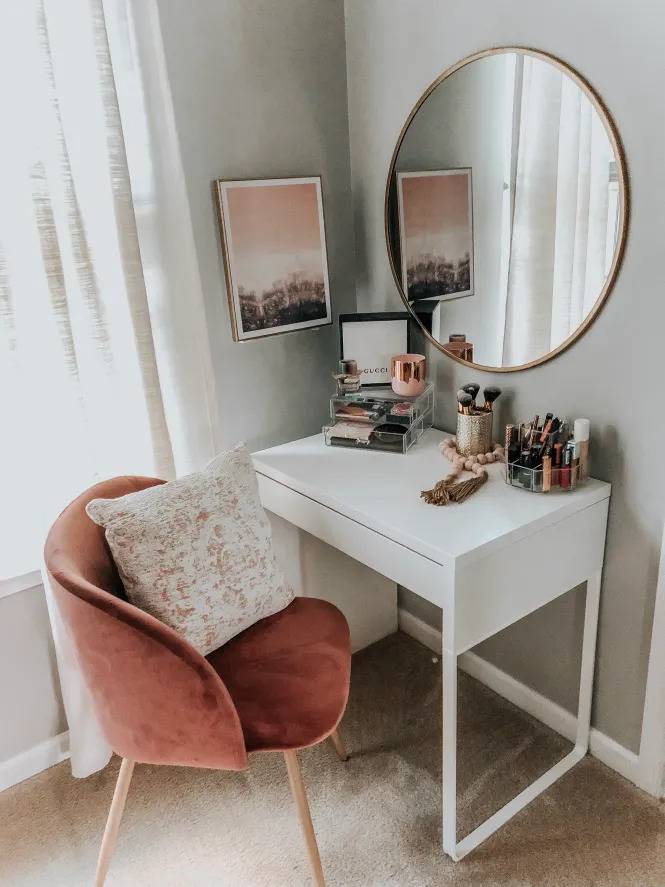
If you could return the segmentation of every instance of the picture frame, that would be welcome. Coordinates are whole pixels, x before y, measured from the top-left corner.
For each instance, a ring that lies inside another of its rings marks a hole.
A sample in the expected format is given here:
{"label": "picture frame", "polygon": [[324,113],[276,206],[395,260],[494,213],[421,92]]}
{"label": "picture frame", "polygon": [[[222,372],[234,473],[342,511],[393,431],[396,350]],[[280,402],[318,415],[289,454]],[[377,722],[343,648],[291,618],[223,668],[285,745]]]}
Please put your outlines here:
{"label": "picture frame", "polygon": [[222,252],[233,340],[239,342],[332,324],[332,317],[321,181],[321,176],[242,180],[216,180],[214,184],[220,229]]}
{"label": "picture frame", "polygon": [[402,286],[409,302],[429,300],[445,301],[474,295],[474,247],[472,167],[454,169],[396,172]]}
{"label": "picture frame", "polygon": [[363,379],[362,384],[363,388],[390,385],[390,358],[396,355],[410,352],[411,338],[411,314],[405,312],[381,312],[342,314],[339,318],[340,340],[340,359],[356,359]]}

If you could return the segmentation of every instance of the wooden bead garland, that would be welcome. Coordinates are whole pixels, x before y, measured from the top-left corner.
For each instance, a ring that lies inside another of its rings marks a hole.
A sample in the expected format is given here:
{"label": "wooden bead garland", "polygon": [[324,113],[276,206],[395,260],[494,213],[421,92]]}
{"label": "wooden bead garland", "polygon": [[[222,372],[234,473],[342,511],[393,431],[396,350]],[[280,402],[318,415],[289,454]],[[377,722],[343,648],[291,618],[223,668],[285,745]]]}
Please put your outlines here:
{"label": "wooden bead garland", "polygon": [[[439,506],[446,505],[450,502],[461,503],[484,484],[488,478],[488,472],[484,466],[491,463],[504,461],[504,447],[497,442],[491,452],[466,457],[457,453],[456,446],[456,438],[445,438],[440,445],[441,452],[452,464],[452,469],[445,479],[438,482],[432,490],[422,491],[421,496],[427,503]],[[473,473],[474,477],[464,481],[455,481],[465,470]]]}
{"label": "wooden bead garland", "polygon": [[504,462],[504,448],[500,443],[496,443],[491,452],[466,457],[457,453],[456,446],[456,437],[444,439],[439,447],[444,457],[453,463],[453,470],[460,474],[462,470],[472,471],[477,475],[483,470],[482,466],[496,462]]}

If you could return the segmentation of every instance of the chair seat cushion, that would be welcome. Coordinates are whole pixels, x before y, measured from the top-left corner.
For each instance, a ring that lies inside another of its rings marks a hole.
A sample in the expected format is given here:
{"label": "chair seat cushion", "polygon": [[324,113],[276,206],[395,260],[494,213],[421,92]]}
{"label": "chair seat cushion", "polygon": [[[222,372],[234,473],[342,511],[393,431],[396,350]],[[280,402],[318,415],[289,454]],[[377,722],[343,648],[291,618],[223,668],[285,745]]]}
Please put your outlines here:
{"label": "chair seat cushion", "polygon": [[351,656],[348,624],[340,611],[328,602],[313,598],[296,598],[288,607],[248,628],[207,657],[226,685],[238,712],[248,751],[293,749],[315,744],[331,733],[341,718],[348,698]]}

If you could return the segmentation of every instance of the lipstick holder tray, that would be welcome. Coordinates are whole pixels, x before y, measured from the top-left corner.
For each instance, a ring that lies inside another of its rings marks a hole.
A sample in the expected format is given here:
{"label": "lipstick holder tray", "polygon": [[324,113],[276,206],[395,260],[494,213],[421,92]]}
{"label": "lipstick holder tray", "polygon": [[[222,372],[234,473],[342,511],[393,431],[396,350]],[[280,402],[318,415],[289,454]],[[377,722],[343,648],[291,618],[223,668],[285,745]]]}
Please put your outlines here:
{"label": "lipstick holder tray", "polygon": [[[562,467],[556,468],[552,464],[551,473],[550,490],[544,490],[544,472],[542,464],[534,468],[529,468],[517,462],[507,462],[505,472],[505,480],[507,484],[532,492],[539,493],[552,491],[573,492],[581,483],[577,476],[577,470],[570,467],[566,468]],[[549,442],[552,453],[556,435],[549,435]]]}

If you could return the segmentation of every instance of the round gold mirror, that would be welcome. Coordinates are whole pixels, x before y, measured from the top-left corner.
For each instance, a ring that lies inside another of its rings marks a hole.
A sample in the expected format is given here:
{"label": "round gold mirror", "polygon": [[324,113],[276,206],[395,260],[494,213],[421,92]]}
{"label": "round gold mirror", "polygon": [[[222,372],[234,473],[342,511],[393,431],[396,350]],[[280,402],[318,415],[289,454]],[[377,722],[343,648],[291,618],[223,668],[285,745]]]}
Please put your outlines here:
{"label": "round gold mirror", "polygon": [[386,240],[393,274],[403,300],[433,345],[457,360],[482,369],[507,372],[537,365],[560,353],[582,334],[598,313],[616,278],[627,234],[628,190],[625,162],[616,128],[601,101],[579,74],[558,59],[538,51],[516,47],[505,47],[476,53],[449,68],[424,92],[404,125],[391,159],[385,198]]}

